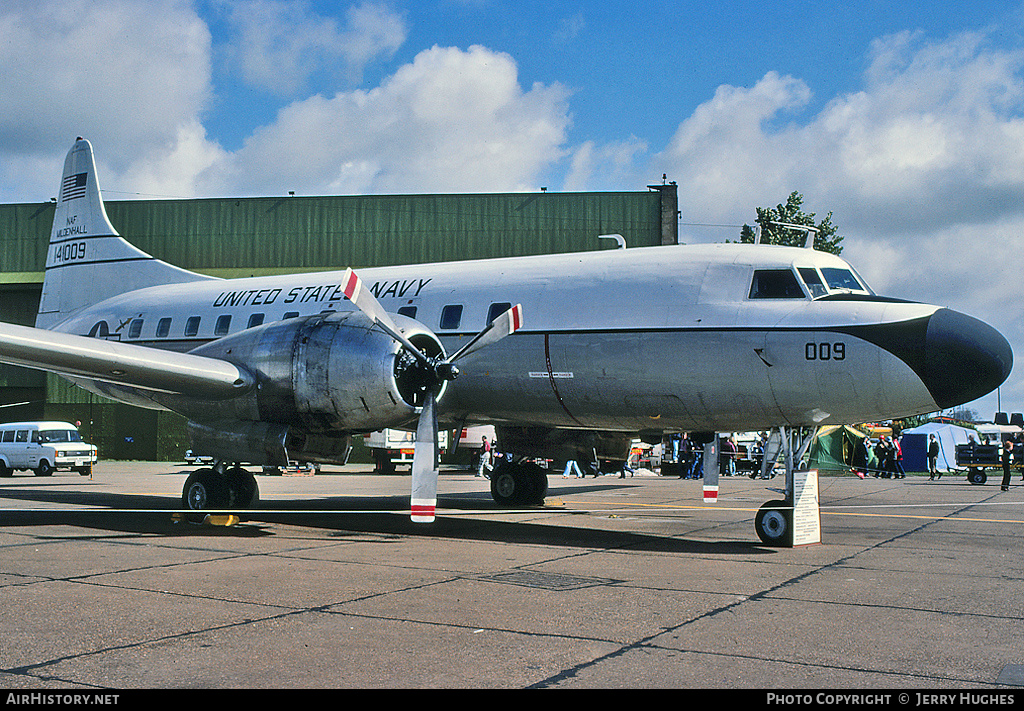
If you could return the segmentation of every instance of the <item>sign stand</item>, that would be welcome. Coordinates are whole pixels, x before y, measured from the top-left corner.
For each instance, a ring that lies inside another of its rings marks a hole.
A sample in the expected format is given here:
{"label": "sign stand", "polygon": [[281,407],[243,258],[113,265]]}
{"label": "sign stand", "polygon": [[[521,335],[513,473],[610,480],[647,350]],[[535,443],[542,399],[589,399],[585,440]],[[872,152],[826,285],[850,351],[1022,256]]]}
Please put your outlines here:
{"label": "sign stand", "polygon": [[793,471],[793,479],[792,498],[793,502],[792,525],[792,547],[820,544],[821,540],[818,482],[818,470]]}

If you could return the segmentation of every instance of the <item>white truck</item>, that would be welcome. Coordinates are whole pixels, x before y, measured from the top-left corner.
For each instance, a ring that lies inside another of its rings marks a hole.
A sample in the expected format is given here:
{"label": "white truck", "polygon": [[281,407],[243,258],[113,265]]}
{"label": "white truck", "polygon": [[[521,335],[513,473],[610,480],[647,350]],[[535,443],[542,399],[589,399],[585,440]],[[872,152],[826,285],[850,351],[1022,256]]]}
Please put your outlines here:
{"label": "white truck", "polygon": [[[379,431],[364,434],[364,444],[371,450],[375,467],[375,472],[382,474],[393,474],[399,465],[412,465],[414,452],[415,432],[395,429],[386,429]],[[448,450],[449,433],[445,430],[439,430],[439,453],[443,454]]]}
{"label": "white truck", "polygon": [[84,476],[91,475],[98,456],[97,447],[83,441],[75,425],[65,422],[47,421],[0,423],[0,476],[11,477],[15,470],[32,470],[38,476],[49,476],[56,470],[74,470]]}

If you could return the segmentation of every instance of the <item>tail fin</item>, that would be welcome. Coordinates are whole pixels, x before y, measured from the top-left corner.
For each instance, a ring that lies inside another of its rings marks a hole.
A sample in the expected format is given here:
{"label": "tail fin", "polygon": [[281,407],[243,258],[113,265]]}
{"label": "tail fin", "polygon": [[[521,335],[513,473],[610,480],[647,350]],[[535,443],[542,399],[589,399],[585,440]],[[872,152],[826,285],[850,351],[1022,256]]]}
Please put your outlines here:
{"label": "tail fin", "polygon": [[46,262],[42,295],[36,321],[37,328],[49,328],[82,308],[123,293],[148,286],[204,280],[211,278],[182,269],[158,260],[135,247],[119,236],[108,219],[100,193],[91,143],[79,137],[67,155],[56,207]]}

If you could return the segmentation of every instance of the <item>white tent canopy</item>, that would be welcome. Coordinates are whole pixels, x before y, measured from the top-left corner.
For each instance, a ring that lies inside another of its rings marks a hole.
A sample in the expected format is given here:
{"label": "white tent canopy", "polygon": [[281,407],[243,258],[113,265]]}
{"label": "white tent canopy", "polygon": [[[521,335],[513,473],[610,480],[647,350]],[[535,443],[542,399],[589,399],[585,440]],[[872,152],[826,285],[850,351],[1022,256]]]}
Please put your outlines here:
{"label": "white tent canopy", "polygon": [[937,467],[938,471],[950,471],[956,469],[956,444],[968,444],[968,435],[974,435],[977,441],[977,434],[974,430],[946,423],[928,423],[918,427],[903,430],[901,444],[904,454],[904,459],[922,457],[924,464],[923,469],[912,469],[918,471],[927,471],[927,447],[930,440],[930,435],[935,434],[940,446]]}

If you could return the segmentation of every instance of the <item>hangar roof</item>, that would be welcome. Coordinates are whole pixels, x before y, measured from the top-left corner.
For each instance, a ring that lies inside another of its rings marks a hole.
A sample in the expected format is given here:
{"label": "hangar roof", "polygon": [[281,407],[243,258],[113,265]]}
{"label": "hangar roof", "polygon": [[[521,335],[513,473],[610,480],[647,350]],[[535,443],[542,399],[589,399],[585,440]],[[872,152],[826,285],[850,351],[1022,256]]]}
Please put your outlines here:
{"label": "hangar roof", "polygon": [[[615,243],[596,239],[603,234],[621,233],[630,247],[662,244],[663,212],[662,189],[640,192],[565,193],[551,192],[525,193],[282,197],[106,201],[106,210],[117,231],[142,250],[177,266],[223,277],[327,269],[606,249]],[[0,283],[40,283],[54,211],[54,203],[0,205]],[[668,211],[674,220],[674,185]]]}

